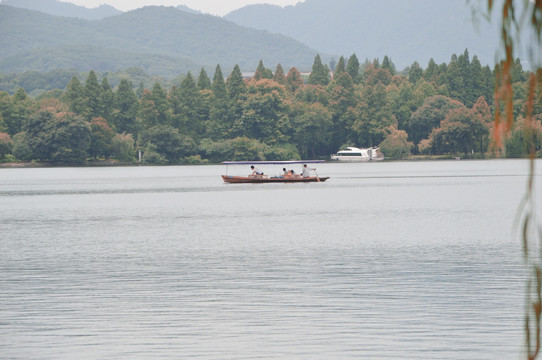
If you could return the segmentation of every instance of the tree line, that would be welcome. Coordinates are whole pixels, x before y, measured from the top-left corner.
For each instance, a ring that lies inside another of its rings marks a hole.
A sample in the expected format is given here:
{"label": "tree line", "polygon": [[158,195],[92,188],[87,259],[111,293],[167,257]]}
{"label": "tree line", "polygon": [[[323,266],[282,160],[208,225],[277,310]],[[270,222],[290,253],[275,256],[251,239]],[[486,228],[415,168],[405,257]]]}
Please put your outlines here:
{"label": "tree line", "polygon": [[[59,164],[82,164],[92,160],[112,158],[122,162],[135,162],[140,151],[145,164],[169,164],[217,162],[225,160],[277,160],[311,158],[324,158],[346,146],[368,147],[379,146],[386,158],[407,158],[412,155],[441,155],[475,157],[491,156],[491,134],[493,129],[495,74],[499,67],[482,66],[475,55],[471,60],[466,49],[462,55],[452,55],[450,62],[437,65],[432,59],[424,70],[416,61],[401,73],[397,72],[391,59],[360,62],[355,54],[326,65],[316,55],[310,74],[301,74],[294,66],[286,73],[279,63],[273,72],[260,61],[253,76],[244,78],[237,64],[226,79],[219,64],[211,79],[203,68],[197,77],[189,73],[176,84],[166,88],[157,81],[151,88],[135,87],[127,79],[122,79],[117,87],[112,88],[105,76],[99,81],[95,71],[90,71],[84,83],[74,76],[64,90],[49,91],[35,98],[28,96],[22,88],[13,93],[0,92],[0,158],[4,161],[41,161]],[[518,59],[513,65],[511,73],[515,97],[514,116],[522,117],[527,97],[527,73]],[[517,123],[506,143],[504,156],[519,157],[525,155],[522,122]],[[537,89],[533,102],[536,125],[534,134],[538,140],[542,115],[542,89]]]}

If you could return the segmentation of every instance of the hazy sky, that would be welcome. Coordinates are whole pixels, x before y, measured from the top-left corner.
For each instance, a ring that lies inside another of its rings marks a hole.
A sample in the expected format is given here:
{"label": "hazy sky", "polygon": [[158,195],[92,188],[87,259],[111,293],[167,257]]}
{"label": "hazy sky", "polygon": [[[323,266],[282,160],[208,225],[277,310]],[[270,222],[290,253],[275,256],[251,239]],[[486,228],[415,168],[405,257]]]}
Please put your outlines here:
{"label": "hazy sky", "polygon": [[273,4],[282,6],[293,5],[305,0],[62,0],[65,2],[69,2],[91,8],[97,7],[102,4],[108,4],[120,10],[125,11],[131,10],[149,5],[159,5],[170,6],[185,5],[190,8],[214,15],[222,16],[234,10],[250,4],[260,4],[262,3]]}

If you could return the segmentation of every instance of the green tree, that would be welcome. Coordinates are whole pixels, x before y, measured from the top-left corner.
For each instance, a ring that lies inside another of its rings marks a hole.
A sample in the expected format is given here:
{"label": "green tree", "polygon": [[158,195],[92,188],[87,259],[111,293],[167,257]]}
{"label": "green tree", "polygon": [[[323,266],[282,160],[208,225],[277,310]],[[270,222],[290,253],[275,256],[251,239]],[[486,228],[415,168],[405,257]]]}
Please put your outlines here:
{"label": "green tree", "polygon": [[181,125],[179,128],[180,132],[195,139],[199,139],[204,133],[205,128],[203,122],[204,113],[203,108],[203,100],[195,82],[190,72],[189,72],[183,80],[179,89],[180,101],[180,107],[177,112],[180,117]]}
{"label": "green tree", "polygon": [[273,78],[273,74],[271,70],[266,68],[263,63],[263,60],[260,60],[257,68],[255,72],[254,78],[255,80],[266,79],[271,79]]}
{"label": "green tree", "polygon": [[389,93],[391,100],[393,114],[397,120],[397,130],[408,130],[409,122],[412,115],[421,104],[416,96],[415,97],[413,86],[410,82],[405,81],[400,84],[398,88],[392,89]]}
{"label": "green tree", "polygon": [[54,113],[49,110],[42,110],[31,116],[25,124],[26,142],[32,153],[32,158],[40,160],[49,161],[59,164],[81,164],[85,162],[88,156],[88,149],[90,145],[90,125],[82,117],[71,112],[66,112]]}
{"label": "green tree", "polygon": [[349,124],[350,117],[344,115],[350,108],[355,106],[356,102],[354,91],[354,84],[350,75],[346,72],[344,72],[333,81],[332,81],[328,87],[329,101],[329,110],[331,111],[333,124],[331,131],[333,142],[338,145],[345,141],[349,132],[348,130],[351,124]]}
{"label": "green tree", "polygon": [[469,73],[470,61],[468,52],[466,49],[464,53],[458,57],[454,55],[448,67],[446,78],[450,97],[459,101],[464,104],[468,104],[468,99],[473,97],[471,96],[472,90],[470,82]]}
{"label": "green tree", "polygon": [[427,138],[434,128],[440,127],[440,123],[444,120],[450,111],[460,108],[464,108],[464,105],[457,101],[443,96],[438,95],[427,98],[421,107],[416,110],[412,115],[409,122],[409,135],[414,144],[418,144],[423,139]]}
{"label": "green tree", "polygon": [[387,130],[387,135],[383,142],[379,146],[379,150],[383,153],[386,158],[397,159],[402,159],[407,158],[410,154],[410,149],[413,144],[408,141],[408,134],[403,130],[399,130],[393,126],[390,126]]}
{"label": "green tree", "polygon": [[274,72],[273,79],[274,81],[282,85],[286,85],[286,77],[283,69],[280,63],[276,67],[275,74]]}
{"label": "green tree", "polygon": [[360,64],[356,54],[352,54],[349,59],[346,66],[346,71],[348,72],[352,79],[356,84],[360,83],[361,78],[360,73]]}
{"label": "green tree", "polygon": [[311,104],[298,104],[294,110],[293,121],[293,126],[295,130],[294,138],[296,146],[302,157],[316,158],[318,154],[327,149],[329,145],[329,134],[332,124],[332,116],[328,109],[318,102]]}
{"label": "green tree", "polygon": [[115,102],[115,97],[110,85],[106,77],[103,77],[101,85],[100,100],[99,102],[100,106],[99,112],[100,116],[110,121],[113,110]]}
{"label": "green tree", "polygon": [[6,157],[6,155],[10,154],[12,150],[13,146],[13,142],[10,136],[6,133],[0,132],[0,159],[2,159]]}
{"label": "green tree", "polygon": [[289,110],[286,100],[286,93],[285,88],[270,80],[260,80],[249,85],[246,99],[243,105],[243,111],[242,116],[234,121],[233,132],[234,136],[239,137],[246,136],[250,138],[257,139],[271,145],[275,143],[288,143],[291,126],[289,116]]}
{"label": "green tree", "polygon": [[439,71],[438,66],[435,62],[433,58],[432,57],[429,61],[427,68],[423,71],[423,76],[422,74],[423,79],[427,81],[428,82],[433,82],[437,85],[440,81],[439,77]]}
{"label": "green tree", "polygon": [[476,148],[478,152],[482,154],[486,152],[489,146],[490,142],[489,135],[493,125],[493,116],[490,108],[484,97],[481,95],[471,109],[471,113],[474,118],[474,121],[478,124],[478,128],[476,128],[476,134],[473,136],[478,136],[479,142],[479,146]]}
{"label": "green tree", "polygon": [[134,162],[135,158],[135,153],[134,140],[132,135],[124,133],[122,134],[116,134],[113,138],[111,142],[111,149],[116,159],[120,161],[130,163]]}
{"label": "green tree", "polygon": [[386,86],[390,84],[392,80],[392,75],[388,70],[380,68],[378,69],[371,65],[365,69],[366,85],[373,86],[378,84],[382,84]]}
{"label": "green tree", "polygon": [[140,81],[138,86],[135,92],[137,99],[141,99],[142,95],[143,97],[143,91],[144,93],[145,87],[143,81]]}
{"label": "green tree", "polygon": [[79,80],[75,75],[70,81],[68,85],[65,94],[66,100],[69,105],[69,109],[76,114],[82,115],[86,113],[87,107],[87,103],[84,91],[84,89]]}
{"label": "green tree", "polygon": [[107,122],[104,118],[93,118],[90,124],[91,136],[90,148],[89,149],[89,154],[94,158],[102,157],[102,156],[107,158],[111,153],[111,143],[113,138],[115,134]]}
{"label": "green tree", "polygon": [[459,152],[463,152],[465,157],[475,148],[479,137],[484,135],[488,130],[480,121],[480,117],[474,116],[473,112],[465,107],[461,107],[452,110],[447,114],[445,119],[441,123],[440,127],[433,130],[431,135],[434,151],[437,153],[447,153],[454,154]]}
{"label": "green tree", "polygon": [[227,138],[232,126],[232,122],[229,116],[229,105],[230,101],[227,94],[227,90],[223,75],[219,64],[217,65],[211,87],[212,94],[210,100],[209,119],[206,125],[206,132],[209,137],[215,140],[223,138]]}
{"label": "green tree", "polygon": [[115,109],[112,115],[112,121],[118,133],[127,133],[137,135],[138,131],[137,122],[136,120],[139,108],[138,101],[131,84],[127,79],[122,79],[115,94]]}
{"label": "green tree", "polygon": [[303,86],[304,82],[299,71],[294,67],[291,67],[286,77],[286,83],[287,83],[286,87],[291,93],[295,93],[297,90]]}
{"label": "green tree", "polygon": [[29,146],[27,140],[26,132],[20,132],[13,137],[13,145],[12,152],[16,159],[24,161],[32,159],[32,151]]}
{"label": "green tree", "polygon": [[37,107],[35,101],[28,97],[25,91],[20,87],[15,93],[12,98],[11,113],[4,118],[4,122],[7,127],[7,131],[10,135],[14,135],[22,130],[23,124],[26,120],[33,113],[37,110]]}
{"label": "green tree", "polygon": [[170,164],[176,164],[181,162],[181,158],[195,154],[197,147],[193,139],[180,133],[178,129],[165,125],[150,128],[142,133],[142,144],[152,144],[155,151],[164,156]]}
{"label": "green tree", "polygon": [[47,137],[50,142],[51,151],[50,160],[58,164],[81,164],[85,163],[88,157],[88,151],[90,144],[90,124],[80,116],[70,113],[61,113],[56,115],[46,128],[47,132]]}
{"label": "green tree", "polygon": [[160,125],[159,118],[160,114],[155,103],[153,95],[151,91],[147,89],[145,89],[139,103],[139,107],[138,118],[140,121],[143,128],[150,128],[155,126]]}
{"label": "green tree", "polygon": [[481,64],[477,56],[474,56],[469,66],[467,78],[468,78],[468,83],[471,91],[469,93],[464,104],[468,107],[472,107],[477,100],[481,96],[485,97],[489,95],[486,90],[487,89],[487,85],[484,78]]}
{"label": "green tree", "polygon": [[198,77],[197,84],[199,90],[207,90],[211,89],[211,81],[206,72],[204,69],[205,68],[202,68]]}
{"label": "green tree", "polygon": [[85,106],[86,110],[84,115],[89,122],[92,119],[102,115],[103,111],[103,106],[100,102],[102,98],[101,93],[102,89],[99,84],[96,75],[94,71],[90,71],[85,83],[83,90],[83,96],[86,102]]}
{"label": "green tree", "polygon": [[244,103],[246,96],[247,91],[247,87],[241,73],[239,66],[235,65],[234,69],[227,79],[227,89],[229,100],[228,109],[229,107],[229,118],[232,122],[238,119],[242,116]]}
{"label": "green tree", "polygon": [[342,73],[346,72],[346,67],[345,60],[343,56],[341,56],[336,66],[335,67],[333,77],[335,78],[339,77]]}
{"label": "green tree", "polygon": [[52,112],[45,110],[41,110],[30,117],[22,127],[26,134],[25,141],[31,152],[31,158],[39,160],[50,160],[53,150],[51,142],[51,135],[49,132],[49,126],[54,120],[54,116]]}
{"label": "green tree", "polygon": [[151,93],[153,102],[158,113],[157,121],[161,125],[171,125],[171,110],[167,99],[167,95],[165,91],[159,83],[155,82]]}
{"label": "green tree", "polygon": [[9,127],[9,123],[13,120],[11,120],[14,115],[14,109],[12,100],[8,92],[2,91],[0,93],[0,132],[6,132],[10,133],[8,129]]}
{"label": "green tree", "polygon": [[384,70],[387,70],[392,76],[396,75],[396,70],[395,66],[389,57],[385,55],[382,63],[382,67],[380,67]]}
{"label": "green tree", "polygon": [[330,81],[330,77],[329,70],[322,62],[319,54],[315,57],[314,61],[311,74],[309,76],[308,83],[312,85],[319,85],[326,86]]}
{"label": "green tree", "polygon": [[386,129],[393,125],[396,126],[396,119],[394,118],[392,110],[384,85],[380,84],[373,86],[364,86],[361,96],[361,99],[355,108],[344,116],[354,119],[351,121],[353,133],[356,137],[355,139],[358,144],[362,146],[376,146],[384,140],[387,134]]}
{"label": "green tree", "polygon": [[411,83],[416,84],[418,80],[422,79],[423,71],[417,61],[415,61],[410,67],[408,73],[408,78]]}
{"label": "green tree", "polygon": [[227,91],[229,97],[231,101],[236,101],[243,96],[246,92],[247,88],[242,76],[242,74],[238,65],[235,65],[233,70],[228,77],[226,85]]}

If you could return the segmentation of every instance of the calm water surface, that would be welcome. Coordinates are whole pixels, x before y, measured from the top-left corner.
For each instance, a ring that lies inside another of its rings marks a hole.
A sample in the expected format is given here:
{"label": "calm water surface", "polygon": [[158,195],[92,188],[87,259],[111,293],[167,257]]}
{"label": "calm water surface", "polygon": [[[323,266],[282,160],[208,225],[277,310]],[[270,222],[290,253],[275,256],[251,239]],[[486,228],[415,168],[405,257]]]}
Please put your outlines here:
{"label": "calm water surface", "polygon": [[[300,184],[223,184],[219,176],[227,170],[225,166],[21,169],[0,169],[0,359],[454,359],[517,359],[521,358],[524,278],[519,240],[512,235],[514,216],[526,186],[527,160],[493,161],[391,162],[364,164],[319,164],[318,174],[332,178],[324,183]],[[229,167],[228,173],[248,173],[248,167]]]}

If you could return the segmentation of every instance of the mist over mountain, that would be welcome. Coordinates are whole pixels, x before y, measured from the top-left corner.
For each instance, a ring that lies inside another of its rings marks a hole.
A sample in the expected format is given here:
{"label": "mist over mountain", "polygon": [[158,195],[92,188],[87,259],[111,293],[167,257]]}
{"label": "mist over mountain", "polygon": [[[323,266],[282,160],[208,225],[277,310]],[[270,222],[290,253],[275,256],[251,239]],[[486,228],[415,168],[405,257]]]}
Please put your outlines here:
{"label": "mist over mountain", "polygon": [[452,54],[462,54],[466,48],[471,55],[477,55],[481,62],[492,66],[495,61],[495,50],[498,46],[499,33],[496,27],[484,21],[474,24],[472,18],[472,9],[467,1],[459,0],[332,0],[306,0],[293,6],[282,7],[270,5],[250,5],[227,14],[224,18],[240,25],[281,34],[294,38],[313,48],[325,53],[343,55],[347,57],[355,53],[360,60],[390,57],[399,70],[417,61],[424,68],[432,57],[437,63],[448,62]]}
{"label": "mist over mountain", "polygon": [[0,4],[20,8],[39,11],[47,14],[59,16],[81,18],[81,19],[94,20],[100,19],[121,14],[122,12],[109,5],[103,4],[98,7],[90,9],[83,6],[79,6],[71,3],[58,1],[59,0],[2,0]]}
{"label": "mist over mountain", "polygon": [[188,71],[197,72],[204,66],[213,69],[219,63],[226,74],[237,64],[245,71],[253,71],[261,58],[268,67],[273,67],[280,63],[286,68],[293,66],[310,69],[317,51],[306,46],[300,42],[282,35],[272,34],[266,31],[250,29],[211,15],[194,14],[171,7],[146,7],[98,20],[88,20],[50,15],[40,12],[0,5],[0,72],[6,73],[30,71],[47,71],[60,68],[72,68],[83,71],[88,70],[104,71],[121,69],[129,67],[139,67],[152,74],[172,77]]}

